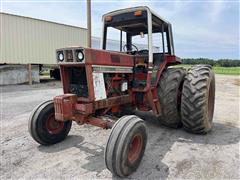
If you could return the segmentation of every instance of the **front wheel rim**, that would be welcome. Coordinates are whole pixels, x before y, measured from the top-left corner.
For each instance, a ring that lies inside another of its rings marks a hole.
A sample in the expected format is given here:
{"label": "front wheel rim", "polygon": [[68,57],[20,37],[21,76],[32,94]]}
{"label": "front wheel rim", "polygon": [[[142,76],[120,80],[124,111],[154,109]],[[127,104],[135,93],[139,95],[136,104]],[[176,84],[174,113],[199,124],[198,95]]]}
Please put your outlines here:
{"label": "front wheel rim", "polygon": [[143,139],[141,135],[139,134],[138,134],[134,136],[129,146],[128,153],[128,160],[130,163],[134,163],[139,157],[143,146]]}
{"label": "front wheel rim", "polygon": [[47,131],[51,134],[57,134],[61,132],[64,127],[64,122],[58,121],[55,119],[55,115],[53,114],[51,114],[46,121],[46,127]]}

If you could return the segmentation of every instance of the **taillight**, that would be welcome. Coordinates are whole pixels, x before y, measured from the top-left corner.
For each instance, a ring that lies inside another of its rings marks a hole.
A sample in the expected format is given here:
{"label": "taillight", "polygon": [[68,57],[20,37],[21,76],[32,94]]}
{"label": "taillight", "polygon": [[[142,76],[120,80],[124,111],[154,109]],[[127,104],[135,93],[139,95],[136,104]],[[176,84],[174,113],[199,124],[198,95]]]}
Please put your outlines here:
{"label": "taillight", "polygon": [[134,16],[142,16],[142,12],[143,11],[139,10],[134,12]]}
{"label": "taillight", "polygon": [[108,22],[112,21],[112,16],[106,16],[105,19],[106,22]]}

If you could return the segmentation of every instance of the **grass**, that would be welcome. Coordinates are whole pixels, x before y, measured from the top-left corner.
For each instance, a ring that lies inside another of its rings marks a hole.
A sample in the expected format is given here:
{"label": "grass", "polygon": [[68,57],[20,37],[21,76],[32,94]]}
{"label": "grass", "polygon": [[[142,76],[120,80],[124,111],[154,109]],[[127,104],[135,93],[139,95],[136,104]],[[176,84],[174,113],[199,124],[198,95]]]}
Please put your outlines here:
{"label": "grass", "polygon": [[240,67],[214,67],[214,72],[217,74],[234,75],[240,75]]}
{"label": "grass", "polygon": [[[240,75],[240,67],[213,67],[215,73],[217,74],[232,75]],[[178,67],[183,67],[187,69],[191,67],[191,65],[185,64],[180,64],[182,65],[178,65]]]}

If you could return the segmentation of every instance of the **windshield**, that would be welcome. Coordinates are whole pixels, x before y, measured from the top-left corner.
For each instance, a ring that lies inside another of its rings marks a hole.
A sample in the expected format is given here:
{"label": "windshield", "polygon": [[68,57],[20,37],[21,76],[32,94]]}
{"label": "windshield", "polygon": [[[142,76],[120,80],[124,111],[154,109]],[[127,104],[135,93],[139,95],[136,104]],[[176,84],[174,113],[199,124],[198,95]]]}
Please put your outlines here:
{"label": "windshield", "polygon": [[[123,47],[125,43],[126,45],[126,32],[122,32],[121,31],[117,29],[112,27],[108,27],[107,30],[106,48],[106,50],[117,51],[121,51],[119,52],[123,51]],[[122,35],[120,34],[122,33]]]}
{"label": "windshield", "polygon": [[148,37],[149,36],[145,35],[141,37],[141,35],[135,35],[137,36],[133,36],[132,39],[132,44],[136,45],[139,51],[140,50],[148,50]]}

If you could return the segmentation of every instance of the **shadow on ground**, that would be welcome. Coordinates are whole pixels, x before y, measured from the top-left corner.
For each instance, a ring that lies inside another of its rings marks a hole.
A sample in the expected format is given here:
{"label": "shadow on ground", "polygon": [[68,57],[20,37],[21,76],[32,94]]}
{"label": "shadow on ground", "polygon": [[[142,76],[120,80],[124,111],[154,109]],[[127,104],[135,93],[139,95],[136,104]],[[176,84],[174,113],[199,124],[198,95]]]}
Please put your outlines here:
{"label": "shadow on ground", "polygon": [[[138,112],[137,115],[146,121],[148,128],[148,143],[144,158],[137,171],[128,178],[132,178],[147,177],[151,179],[166,179],[169,174],[169,167],[165,164],[162,161],[165,155],[170,151],[173,144],[177,142],[193,144],[212,145],[220,145],[237,144],[240,140],[240,133],[239,128],[227,124],[215,123],[214,122],[213,129],[209,134],[205,135],[198,135],[190,134],[186,132],[181,129],[172,129],[159,125],[158,120],[150,113],[142,113]],[[85,164],[82,164],[81,167],[87,170],[95,172],[99,174],[105,169],[104,158],[104,147],[96,144],[85,141],[83,136],[76,136],[72,135],[72,136],[67,137],[65,141],[56,145],[45,147],[40,145],[38,148],[41,152],[52,153],[62,151],[69,148],[75,147],[84,152],[88,155],[86,159],[89,161]],[[112,179],[118,179],[117,177],[113,176]]]}

